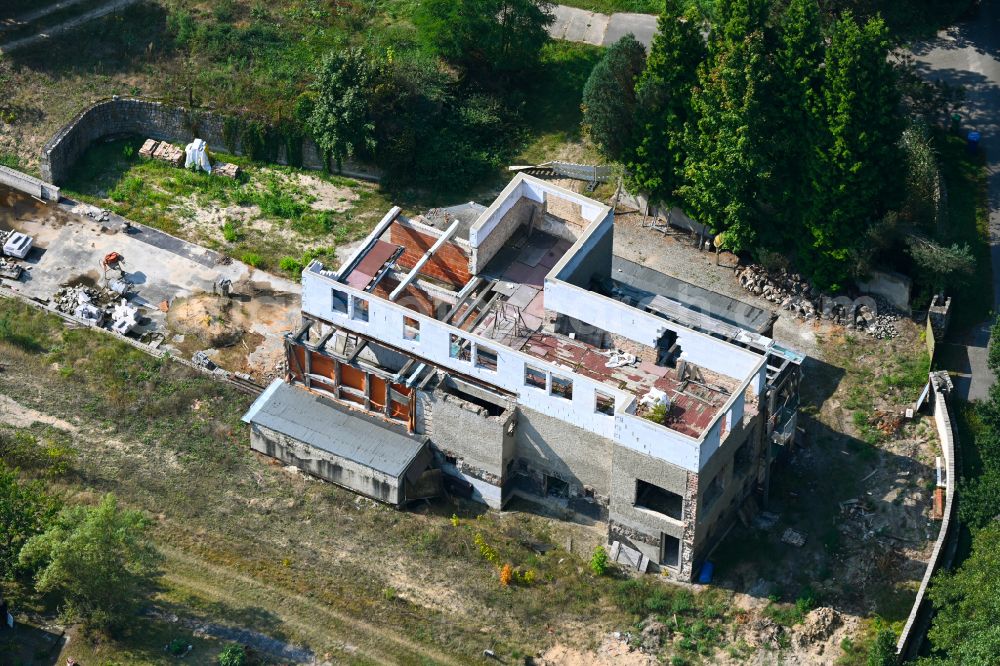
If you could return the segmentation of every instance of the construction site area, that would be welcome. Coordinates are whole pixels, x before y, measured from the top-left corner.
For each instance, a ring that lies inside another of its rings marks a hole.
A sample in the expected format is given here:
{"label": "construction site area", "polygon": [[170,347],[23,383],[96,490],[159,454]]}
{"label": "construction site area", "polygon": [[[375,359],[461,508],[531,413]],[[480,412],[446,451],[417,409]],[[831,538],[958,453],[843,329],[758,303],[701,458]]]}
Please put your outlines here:
{"label": "construction site area", "polygon": [[[343,250],[339,267],[313,262],[295,283],[84,203],[48,202],[4,189],[0,217],[5,251],[3,290],[57,313],[75,325],[105,328],[109,346],[113,335],[157,356],[166,351],[202,370],[160,371],[182,382],[178,416],[150,402],[148,448],[132,433],[97,434],[79,415],[92,388],[59,369],[83,364],[12,351],[0,380],[5,402],[1,422],[74,442],[77,473],[157,515],[167,581],[145,623],[164,635],[190,634],[196,651],[236,632],[269,659],[300,662],[431,661],[477,664],[484,654],[533,654],[540,664],[654,663],[669,653],[705,663],[828,663],[851,656],[851,643],[871,630],[871,614],[902,624],[936,536],[936,465],[941,453],[932,420],[913,408],[927,373],[920,363],[920,327],[900,313],[891,314],[897,336],[881,340],[822,317],[793,316],[740,284],[733,256],[700,251],[697,233],[655,223],[643,212],[583,196],[586,180],[519,175],[490,205],[473,203],[410,214],[393,207],[364,241]],[[593,578],[576,567],[601,543],[621,570],[648,581],[656,571],[684,587]],[[504,590],[502,616],[496,617],[496,571],[478,555],[493,548],[536,581]],[[356,619],[358,612],[405,624],[392,639]],[[214,387],[205,371],[241,382],[256,398]],[[59,397],[25,390],[43,372]],[[667,624],[654,597],[680,608]],[[318,602],[301,596],[317,585],[326,590]],[[163,434],[182,428],[187,445]]]}

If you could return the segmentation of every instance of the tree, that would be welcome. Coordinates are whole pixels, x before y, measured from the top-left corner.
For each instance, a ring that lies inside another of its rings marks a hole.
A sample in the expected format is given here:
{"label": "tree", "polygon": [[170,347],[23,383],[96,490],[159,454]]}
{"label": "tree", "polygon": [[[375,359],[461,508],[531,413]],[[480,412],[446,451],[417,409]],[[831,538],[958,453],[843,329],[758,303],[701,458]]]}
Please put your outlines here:
{"label": "tree", "polygon": [[601,544],[595,547],[589,564],[591,571],[597,576],[603,576],[608,570],[610,566],[609,557],[606,550]]}
{"label": "tree", "polygon": [[887,58],[890,44],[886,27],[881,18],[872,19],[861,26],[847,13],[831,25],[820,98],[821,138],[816,143],[816,158],[813,162],[811,204],[806,214],[806,227],[810,246],[801,258],[821,288],[835,287],[850,274],[853,253],[871,223],[882,216],[895,203],[900,159],[898,142],[902,128],[894,70]]}
{"label": "tree", "polygon": [[511,73],[531,68],[537,63],[540,51],[548,39],[546,28],[554,20],[548,3],[543,0],[425,0],[417,6],[413,19],[419,34],[426,47],[449,62],[471,72],[480,79],[500,73],[504,78]]}
{"label": "tree", "polygon": [[685,184],[679,189],[688,208],[700,222],[724,234],[724,247],[734,251],[750,249],[757,243],[760,215],[757,193],[765,186],[768,176],[766,107],[770,102],[766,95],[769,79],[768,66],[763,34],[757,31],[725,51],[719,51],[710,63],[699,67],[699,85],[693,89],[692,109],[696,119],[687,133],[688,157],[684,166]]}
{"label": "tree", "polygon": [[582,97],[583,124],[589,129],[590,136],[608,158],[619,162],[632,143],[636,111],[636,79],[642,72],[646,62],[645,48],[629,33],[610,46],[592,71],[584,87]]}
{"label": "tree", "polygon": [[370,152],[374,149],[373,128],[370,118],[370,102],[372,89],[377,73],[367,54],[360,47],[330,52],[325,56],[319,68],[315,85],[316,94],[309,126],[317,144],[327,156],[335,160],[338,170],[342,167],[343,160],[363,152]]}
{"label": "tree", "polygon": [[24,483],[19,480],[17,471],[9,469],[0,461],[0,579],[7,579],[13,574],[22,548],[31,538],[41,533],[50,525],[58,510],[58,501],[45,494],[39,482]]}
{"label": "tree", "polygon": [[935,291],[942,292],[949,287],[959,287],[975,270],[976,260],[967,244],[946,246],[917,235],[911,235],[908,240],[908,250],[918,267],[930,274]]}
{"label": "tree", "polygon": [[994,521],[974,534],[971,554],[956,571],[938,573],[930,589],[929,595],[937,611],[928,635],[935,652],[930,664],[973,666],[990,666],[996,663],[996,658],[1000,653],[1000,522]]}
{"label": "tree", "polygon": [[698,66],[706,57],[706,48],[694,16],[684,16],[679,0],[666,0],[665,10],[658,20],[658,28],[651,45],[646,67],[636,84],[637,113],[634,146],[627,159],[630,180],[637,189],[648,193],[655,201],[670,201],[681,184],[686,153],[684,137],[687,126],[692,119],[691,92],[698,79]]}
{"label": "tree", "polygon": [[761,192],[769,221],[766,243],[769,247],[788,250],[801,242],[802,208],[811,197],[809,174],[820,126],[817,105],[820,88],[824,46],[819,8],[815,0],[792,0],[779,19],[774,57],[774,75],[771,88],[774,102],[769,108],[769,160],[773,174],[768,191]]}
{"label": "tree", "polygon": [[133,616],[141,596],[149,587],[158,559],[157,552],[147,536],[148,521],[140,512],[120,509],[114,496],[109,494],[95,507],[74,506],[62,509],[53,523],[44,533],[31,537],[20,552],[20,564],[35,572],[36,589],[42,593],[56,592],[62,595],[68,616],[83,621],[87,629],[114,630]]}
{"label": "tree", "polygon": [[896,651],[896,635],[891,629],[885,626],[878,626],[874,641],[867,655],[867,666],[895,666],[898,662]]}

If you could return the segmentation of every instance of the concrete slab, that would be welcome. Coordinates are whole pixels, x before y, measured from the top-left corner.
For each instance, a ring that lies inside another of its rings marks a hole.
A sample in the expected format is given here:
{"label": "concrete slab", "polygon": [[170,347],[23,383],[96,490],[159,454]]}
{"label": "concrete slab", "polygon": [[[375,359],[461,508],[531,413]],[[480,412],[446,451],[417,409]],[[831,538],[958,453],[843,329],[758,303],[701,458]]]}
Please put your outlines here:
{"label": "concrete slab", "polygon": [[549,33],[553,38],[601,46],[604,45],[604,34],[607,28],[610,17],[606,15],[557,4],[553,9],[554,22],[549,28]]}
{"label": "concrete slab", "polygon": [[[211,292],[219,279],[229,279],[232,283],[251,282],[257,291],[269,292],[267,316],[251,316],[249,330],[262,336],[257,346],[246,350],[251,363],[257,358],[273,373],[274,358],[280,357],[283,347],[282,335],[298,325],[300,304],[300,284],[268,274],[237,261],[225,260],[221,255],[148,227],[133,224],[134,231],[126,233],[122,219],[114,215],[104,223],[73,211],[75,205],[48,205],[21,200],[24,194],[0,191],[0,225],[34,236],[35,246],[22,264],[26,270],[20,281],[4,280],[4,285],[26,296],[42,301],[49,300],[62,285],[83,283],[93,285],[103,282],[102,257],[113,251],[124,255],[126,276],[135,286],[136,295],[131,300],[150,321],[143,329],[167,334],[166,314],[157,307],[162,302],[172,303],[177,299]],[[257,297],[250,297],[239,306],[253,313],[258,306]],[[169,337],[160,348],[172,348]]]}
{"label": "concrete slab", "polygon": [[604,36],[604,46],[608,46],[614,43],[627,34],[631,33],[637,40],[645,46],[648,51],[657,28],[657,17],[651,15],[634,13],[616,13],[611,15]]}

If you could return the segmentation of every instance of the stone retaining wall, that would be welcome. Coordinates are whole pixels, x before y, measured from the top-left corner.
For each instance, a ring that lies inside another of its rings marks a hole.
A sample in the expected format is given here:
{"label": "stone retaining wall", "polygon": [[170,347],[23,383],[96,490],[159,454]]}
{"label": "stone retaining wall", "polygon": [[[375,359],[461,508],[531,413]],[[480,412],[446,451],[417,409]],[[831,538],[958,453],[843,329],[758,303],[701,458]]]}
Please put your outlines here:
{"label": "stone retaining wall", "polygon": [[[56,184],[64,182],[74,164],[92,144],[105,138],[131,134],[154,139],[186,144],[196,137],[205,140],[212,151],[242,153],[242,146],[227,147],[223,138],[224,117],[216,113],[190,109],[161,102],[131,98],[113,98],[95,103],[83,110],[49,140],[42,150],[40,167],[42,178]],[[323,168],[322,156],[313,141],[304,139],[302,155],[304,168],[319,170]],[[377,181],[378,176],[372,169],[346,162],[340,173],[349,176]],[[286,164],[285,147],[280,146],[277,163]]]}
{"label": "stone retaining wall", "polygon": [[948,401],[953,387],[947,372],[934,372],[930,376],[935,421],[944,457],[946,486],[944,515],[933,550],[908,618],[897,644],[897,654],[906,660],[915,658],[928,629],[932,615],[932,607],[925,595],[933,574],[941,568],[949,568],[954,557],[957,541],[959,523],[956,514],[956,501],[958,458],[959,451],[956,432]]}

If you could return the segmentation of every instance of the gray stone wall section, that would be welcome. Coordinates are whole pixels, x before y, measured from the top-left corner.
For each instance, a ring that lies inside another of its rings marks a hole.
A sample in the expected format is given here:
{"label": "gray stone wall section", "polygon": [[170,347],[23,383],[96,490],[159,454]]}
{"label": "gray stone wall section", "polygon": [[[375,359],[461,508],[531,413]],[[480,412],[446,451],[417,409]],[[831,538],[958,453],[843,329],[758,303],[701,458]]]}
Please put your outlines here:
{"label": "gray stone wall section", "polygon": [[568,482],[571,496],[584,496],[584,487],[591,488],[596,499],[607,498],[610,492],[611,466],[613,441],[582,429],[564,421],[519,406],[515,433],[517,457],[533,469]]}
{"label": "gray stone wall section", "polygon": [[0,165],[0,184],[7,186],[46,201],[58,202],[60,198],[60,188],[29,175],[11,168]]}
{"label": "gray stone wall section", "polygon": [[927,589],[935,572],[942,568],[949,568],[954,558],[958,540],[959,522],[956,512],[957,504],[956,499],[960,451],[956,428],[952,420],[949,399],[953,387],[947,372],[936,372],[929,375],[934,397],[934,415],[946,469],[946,482],[944,515],[934,547],[909,615],[897,643],[897,654],[907,660],[915,659],[931,622],[932,610],[926,596]]}
{"label": "gray stone wall section", "polygon": [[332,455],[258,424],[251,424],[251,449],[292,465],[312,475],[377,500],[398,505],[402,499],[399,485],[400,480],[354,462]]}
{"label": "gray stone wall section", "polygon": [[[205,140],[212,151],[241,153],[241,146],[236,145],[232,151],[225,144],[223,137],[224,116],[212,112],[197,110],[155,101],[131,98],[115,98],[97,102],[82,111],[50,139],[41,151],[40,170],[43,179],[56,184],[64,182],[74,164],[92,144],[105,138],[131,134],[154,139],[186,144],[196,137]],[[303,164],[305,168],[317,170],[323,167],[321,154],[313,141],[306,139],[303,144]],[[345,163],[342,174],[358,178],[377,179],[377,174],[358,165]],[[279,151],[278,162],[285,163],[283,146]]]}
{"label": "gray stone wall section", "polygon": [[432,441],[438,449],[459,459],[457,466],[463,473],[470,474],[497,486],[502,483],[506,461],[503,456],[505,435],[504,427],[511,415],[507,414],[491,418],[482,407],[452,395],[438,391],[433,393],[420,392],[420,399],[429,403],[433,421],[432,430]]}

